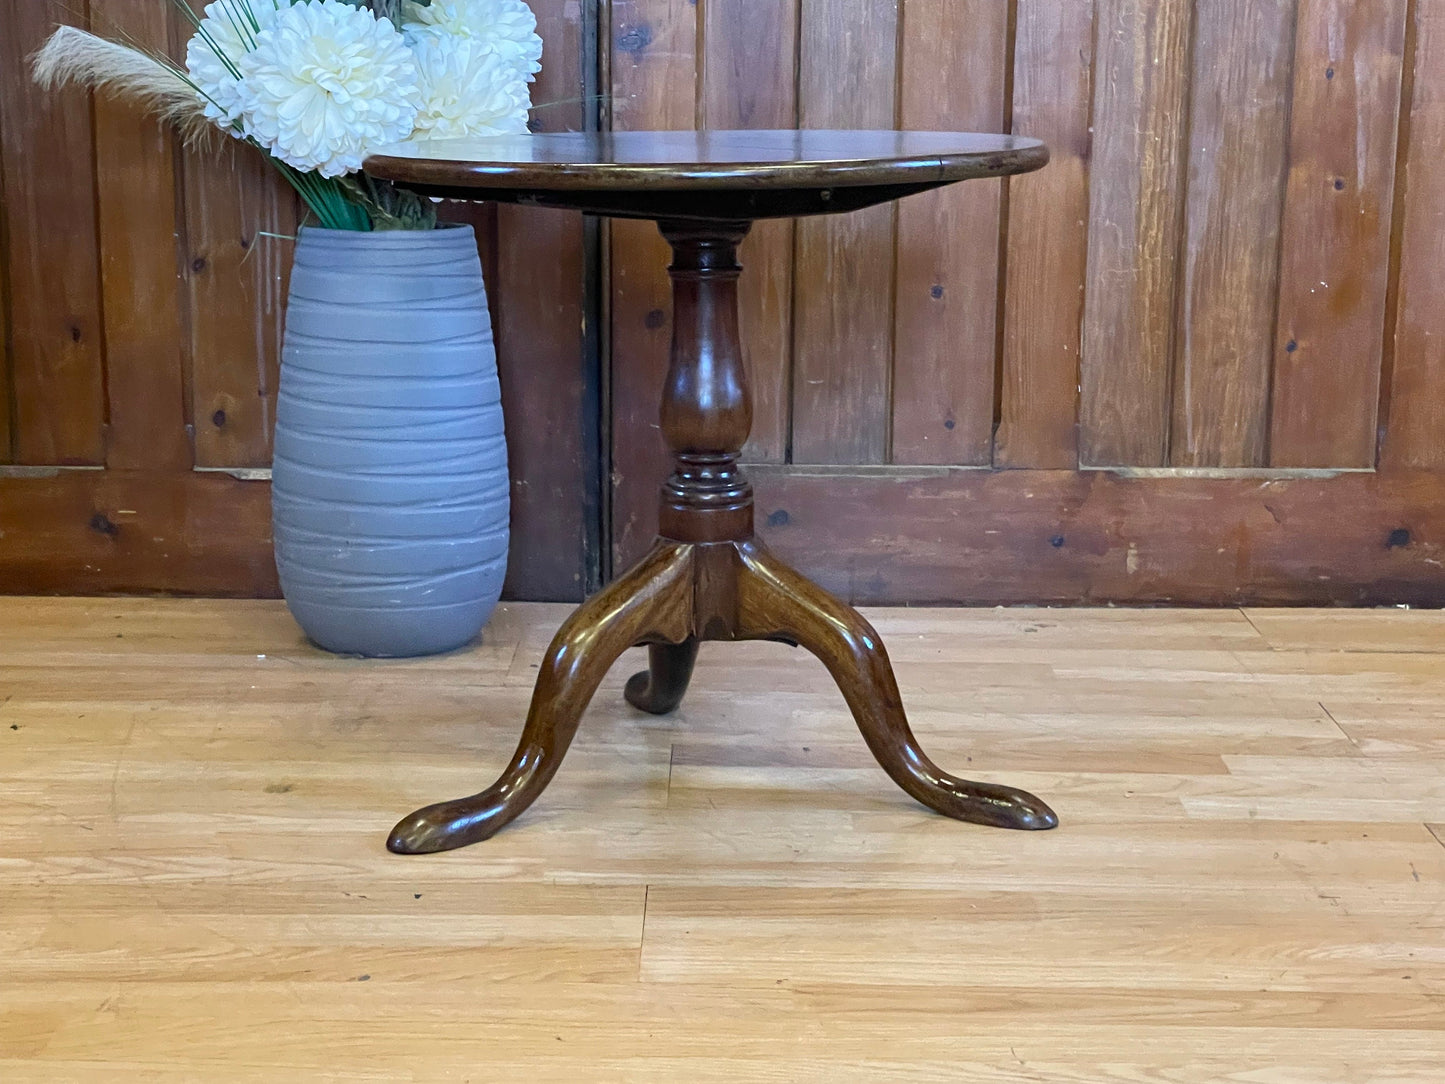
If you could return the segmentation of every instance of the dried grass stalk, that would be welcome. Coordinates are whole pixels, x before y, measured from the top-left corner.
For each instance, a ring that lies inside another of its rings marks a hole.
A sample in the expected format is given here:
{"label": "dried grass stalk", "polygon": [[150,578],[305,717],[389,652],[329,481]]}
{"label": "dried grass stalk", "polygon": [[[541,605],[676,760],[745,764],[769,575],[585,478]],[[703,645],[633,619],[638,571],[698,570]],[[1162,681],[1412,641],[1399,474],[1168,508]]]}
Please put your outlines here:
{"label": "dried grass stalk", "polygon": [[63,26],[57,29],[34,57],[32,70],[35,81],[48,90],[68,83],[81,86],[134,105],[177,129],[188,143],[202,143],[218,131],[205,113],[203,97],[183,76],[159,60],[138,49],[102,38],[75,27]]}

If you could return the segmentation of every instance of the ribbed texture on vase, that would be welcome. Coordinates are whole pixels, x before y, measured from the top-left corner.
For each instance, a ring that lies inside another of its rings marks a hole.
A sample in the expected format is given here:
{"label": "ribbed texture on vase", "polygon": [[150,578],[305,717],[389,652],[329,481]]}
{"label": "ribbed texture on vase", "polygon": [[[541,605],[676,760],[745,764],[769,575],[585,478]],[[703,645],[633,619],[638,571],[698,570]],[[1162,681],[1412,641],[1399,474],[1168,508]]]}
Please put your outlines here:
{"label": "ribbed texture on vase", "polygon": [[355,232],[303,229],[291,279],[277,416],[273,481],[274,531],[278,572],[291,611],[312,640],[332,651],[386,658],[430,654],[464,646],[482,630],[500,596],[508,549],[509,483],[495,351],[473,230],[463,227],[426,232]]}

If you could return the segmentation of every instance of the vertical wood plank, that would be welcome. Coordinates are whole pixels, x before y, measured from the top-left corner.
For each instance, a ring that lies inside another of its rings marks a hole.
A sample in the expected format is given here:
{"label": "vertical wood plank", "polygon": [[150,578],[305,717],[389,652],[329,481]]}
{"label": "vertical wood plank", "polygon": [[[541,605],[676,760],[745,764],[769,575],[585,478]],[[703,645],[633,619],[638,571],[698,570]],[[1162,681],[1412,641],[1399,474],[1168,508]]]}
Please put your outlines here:
{"label": "vertical wood plank", "polygon": [[[895,315],[891,461],[896,463],[988,465],[992,457],[999,278],[999,233],[1002,181],[979,181],[953,186],[903,201],[897,207],[898,246]],[[1009,5],[999,0],[904,0],[902,11],[899,124],[907,129],[1001,131],[1004,124]]]}
{"label": "vertical wood plank", "polygon": [[[754,0],[705,0],[700,95],[701,127],[715,129],[791,128],[797,125],[796,64],[799,0],[778,0],[761,6]],[[794,222],[783,220],[756,223],[739,254],[746,271],[739,285],[741,333],[753,391],[754,426],[743,456],[748,462],[783,463],[787,452],[790,390]]]}
{"label": "vertical wood plank", "polygon": [[[595,374],[586,372],[584,328],[585,244],[581,215],[505,204],[497,207],[496,337],[512,479],[512,545],[505,589],[509,597],[559,601],[580,599],[588,589],[589,542],[596,529],[595,469],[595,419],[584,418],[584,411],[598,409]],[[567,0],[532,0],[545,48],[543,69],[534,88],[534,127],[542,131],[582,130],[586,106],[582,101],[583,27],[581,6]]]}
{"label": "vertical wood plank", "polygon": [[[182,366],[182,293],[177,242],[178,219],[175,146],[172,135],[133,108],[98,96],[95,105],[97,174],[106,180],[98,189],[99,248],[103,302],[108,404],[107,466],[119,469],[189,470],[192,460]],[[91,0],[95,25],[157,50],[166,50],[170,33],[170,10],[149,0]]]}
{"label": "vertical wood plank", "polygon": [[44,91],[31,80],[29,59],[60,21],[86,26],[89,5],[82,1],[62,6],[31,2],[0,5],[0,127],[4,141],[0,157],[6,201],[4,231],[10,295],[11,376],[14,399],[16,461],[23,464],[85,465],[103,463],[104,367],[97,243],[95,169],[92,110],[86,91]]}
{"label": "vertical wood plank", "polygon": [[1415,46],[1408,146],[1404,158],[1404,203],[1396,212],[1401,215],[1398,307],[1387,430],[1381,454],[1381,469],[1445,469],[1445,303],[1445,133],[1445,4],[1437,0],[1420,0],[1415,7]]}
{"label": "vertical wood plank", "polygon": [[[671,336],[671,291],[666,269],[670,252],[654,224],[619,220],[610,223],[613,536],[614,566],[619,570],[645,553],[657,531],[657,492],[671,464],[658,422],[661,389],[667,371]],[[691,130],[696,121],[698,72],[696,7],[687,0],[612,0],[610,33],[611,57],[612,121],[616,130]]]}
{"label": "vertical wood plank", "polygon": [[597,508],[590,498],[597,452],[585,444],[596,423],[583,417],[584,410],[598,408],[597,400],[586,392],[594,380],[584,371],[583,324],[584,249],[581,216],[531,208],[499,207],[498,347],[512,480],[512,548],[506,587],[507,596],[535,601],[579,600],[587,591],[587,546]]}
{"label": "vertical wood plank", "polygon": [[1244,467],[1264,465],[1268,430],[1270,363],[1279,280],[1279,246],[1286,164],[1288,109],[1296,0],[1197,0],[1189,130],[1189,156],[1179,322],[1174,378],[1170,460],[1175,466]]}
{"label": "vertical wood plank", "polygon": [[[0,250],[0,465],[13,463],[13,443],[12,413],[14,408],[11,361],[12,349],[10,327],[10,292],[8,276],[8,260],[4,252]],[[5,171],[0,160],[0,239],[5,236],[6,217]],[[0,108],[0,157],[4,154],[7,145],[4,136],[4,110]],[[0,26],[4,26],[4,16],[0,14]]]}
{"label": "vertical wood plank", "polygon": [[[296,236],[306,213],[301,200],[252,148],[227,145],[221,153],[183,151],[180,163],[184,221],[182,260],[189,324],[184,346],[196,464],[202,467],[270,467],[285,306]],[[174,21],[173,48],[179,56],[192,32],[182,19]]]}
{"label": "vertical wood plank", "polygon": [[237,145],[214,152],[186,152],[183,164],[186,238],[185,263],[190,313],[189,362],[197,465],[209,467],[264,467],[270,464],[274,410],[286,295],[294,243],[283,238],[295,236],[301,219],[295,194],[252,148]]}
{"label": "vertical wood plank", "polygon": [[1291,122],[1290,162],[1281,263],[1281,292],[1275,348],[1270,460],[1279,467],[1369,467],[1374,465],[1405,23],[1406,0],[1300,0]]}
{"label": "vertical wood plank", "polygon": [[1043,172],[1010,179],[1003,345],[995,466],[1010,468],[1074,468],[1078,461],[1079,366],[1088,244],[1090,128],[1095,0],[1017,0],[1013,102],[1013,131],[1044,139],[1052,150],[1051,164]]}
{"label": "vertical wood plank", "polygon": [[1186,95],[1192,0],[1100,0],[1094,114],[1095,139],[1092,171],[1087,293],[1083,331],[1081,427],[1081,460],[1089,466],[1160,466],[1167,461],[1171,359],[1174,339],[1175,292],[1182,189],[1183,116]]}
{"label": "vertical wood plank", "polygon": [[[795,301],[792,459],[799,464],[877,464],[886,460],[891,416],[889,405],[893,335],[894,206],[886,205],[847,215],[801,220],[797,228]],[[895,128],[898,0],[803,0],[799,79],[800,119],[804,128]]]}

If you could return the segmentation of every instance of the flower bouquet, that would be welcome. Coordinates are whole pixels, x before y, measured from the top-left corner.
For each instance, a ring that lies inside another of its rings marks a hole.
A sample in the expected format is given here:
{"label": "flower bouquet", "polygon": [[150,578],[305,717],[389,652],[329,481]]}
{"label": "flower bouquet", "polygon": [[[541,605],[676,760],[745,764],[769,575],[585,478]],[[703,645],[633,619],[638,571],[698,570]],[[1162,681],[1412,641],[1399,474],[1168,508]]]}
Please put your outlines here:
{"label": "flower bouquet", "polygon": [[218,129],[257,148],[296,190],[321,227],[346,230],[429,229],[437,224],[432,203],[358,175],[363,159],[374,148],[408,140],[526,133],[532,81],[539,69],[542,47],[533,13],[523,0],[214,0],[197,13],[185,0],[160,0],[171,3],[194,30],[182,62],[130,43],[113,41],[70,26],[58,28],[35,58],[34,72],[41,85],[80,84],[133,103],[179,128],[193,142]]}
{"label": "flower bouquet", "polygon": [[274,552],[283,592],[294,616],[313,641],[333,651],[370,656],[427,655],[465,645],[481,631],[498,601],[506,569],[510,493],[495,352],[475,236],[470,226],[438,226],[433,202],[361,174],[364,157],[384,145],[411,140],[524,135],[542,46],[531,9],[521,0],[216,0],[197,12],[184,0],[169,1],[193,29],[183,60],[69,27],[59,28],[35,58],[35,75],[44,84],[76,83],[132,103],[173,125],[205,151],[221,131],[262,153],[299,195],[311,214],[295,245],[280,375],[272,475]]}

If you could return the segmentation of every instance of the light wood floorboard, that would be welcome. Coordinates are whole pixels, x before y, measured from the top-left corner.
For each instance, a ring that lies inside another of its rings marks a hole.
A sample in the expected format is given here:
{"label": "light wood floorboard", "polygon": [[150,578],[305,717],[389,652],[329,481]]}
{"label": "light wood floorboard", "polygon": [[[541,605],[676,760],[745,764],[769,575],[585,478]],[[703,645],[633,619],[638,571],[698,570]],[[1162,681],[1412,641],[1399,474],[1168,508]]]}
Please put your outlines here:
{"label": "light wood floorboard", "polygon": [[1445,1081],[1445,614],[1387,611],[878,610],[870,614],[889,644],[916,730],[935,759],[963,775],[1024,785],[1052,802],[1063,822],[1055,833],[1011,834],[945,821],[912,804],[873,764],[826,673],[810,656],[775,645],[706,645],[684,710],[660,720],[627,709],[620,685],[642,662],[637,651],[611,672],[557,781],[530,813],[492,841],[454,854],[407,860],[384,852],[386,830],[413,806],[479,789],[512,751],[540,656],[566,607],[504,606],[479,645],[446,658],[406,662],[341,660],[309,647],[278,603],[0,599],[0,1081],[850,1082],[1380,1084]]}

